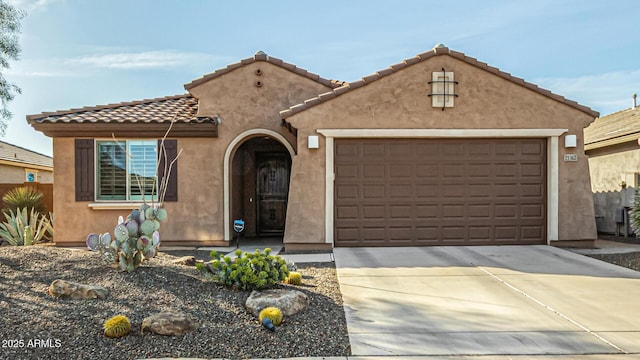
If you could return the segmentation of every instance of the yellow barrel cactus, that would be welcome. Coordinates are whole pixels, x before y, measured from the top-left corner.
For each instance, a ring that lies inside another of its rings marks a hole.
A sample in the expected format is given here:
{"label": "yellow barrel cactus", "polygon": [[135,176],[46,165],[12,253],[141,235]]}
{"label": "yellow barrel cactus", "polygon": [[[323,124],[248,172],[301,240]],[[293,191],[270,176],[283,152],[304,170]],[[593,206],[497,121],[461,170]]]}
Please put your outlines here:
{"label": "yellow barrel cactus", "polygon": [[271,321],[273,325],[278,326],[282,324],[283,320],[283,315],[280,309],[275,307],[267,307],[262,310],[259,314],[259,320],[262,324],[264,318],[269,318]]}
{"label": "yellow barrel cactus", "polygon": [[104,328],[104,332],[107,337],[114,338],[119,338],[125,336],[129,334],[131,330],[131,325],[130,321],[126,316],[122,315],[117,315],[105,321]]}

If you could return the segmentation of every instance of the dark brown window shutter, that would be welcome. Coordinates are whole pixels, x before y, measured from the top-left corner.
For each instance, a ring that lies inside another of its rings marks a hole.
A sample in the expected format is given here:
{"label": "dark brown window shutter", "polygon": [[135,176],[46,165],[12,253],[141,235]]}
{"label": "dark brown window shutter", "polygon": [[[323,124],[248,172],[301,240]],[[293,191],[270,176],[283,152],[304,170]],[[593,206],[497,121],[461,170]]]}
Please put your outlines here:
{"label": "dark brown window shutter", "polygon": [[[161,148],[162,140],[158,140],[159,158],[158,176],[160,184],[162,184],[165,174],[165,163],[167,170],[171,163],[176,157],[178,155],[177,140],[173,139],[165,139],[164,144],[165,152],[163,152]],[[176,161],[170,169],[169,178],[167,189],[165,196],[164,201],[173,202],[178,201],[178,161]]]}
{"label": "dark brown window shutter", "polygon": [[76,201],[94,201],[94,191],[95,187],[94,182],[95,171],[94,166],[94,139],[75,139],[75,193]]}

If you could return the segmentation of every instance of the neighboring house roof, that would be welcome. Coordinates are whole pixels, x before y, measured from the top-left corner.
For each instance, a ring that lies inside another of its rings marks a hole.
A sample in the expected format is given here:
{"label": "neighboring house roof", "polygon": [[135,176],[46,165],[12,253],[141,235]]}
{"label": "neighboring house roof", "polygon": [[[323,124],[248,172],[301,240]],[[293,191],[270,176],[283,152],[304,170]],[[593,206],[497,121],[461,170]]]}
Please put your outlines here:
{"label": "neighboring house roof", "polygon": [[637,141],[640,137],[640,107],[632,107],[597,119],[589,126],[584,130],[585,146],[586,150],[608,146],[630,141]]}
{"label": "neighboring house roof", "polygon": [[0,161],[6,165],[8,161],[14,165],[28,167],[32,166],[41,167],[53,168],[53,158],[24,148],[1,141],[0,142]]}
{"label": "neighboring house roof", "polygon": [[230,72],[236,69],[258,61],[265,61],[279,67],[310,79],[332,88],[336,88],[344,85],[346,82],[335,80],[325,79],[316,74],[309,72],[294,65],[277,58],[269,56],[260,50],[252,57],[243,59],[239,62],[229,65],[226,67],[215,71],[191,82],[184,85],[185,89],[188,90],[210,80]]}
{"label": "neighboring house roof", "polygon": [[525,87],[540,94],[565,104],[596,118],[599,113],[574,101],[567,99],[548,90],[539,87],[520,78],[515,77],[494,67],[467,56],[463,53],[451,50],[447,47],[437,46],[431,50],[423,53],[411,58],[406,59],[399,63],[370,75],[364,77],[360,80],[347,83],[328,92],[307,100],[300,104],[295,105],[286,110],[281,111],[280,115],[285,119],[295,114],[305,110],[311,107],[373,82],[398,71],[404,68],[428,59],[435,56],[443,55],[447,55],[460,60],[517,84]]}
{"label": "neighboring house roof", "polygon": [[190,122],[198,120],[196,116],[198,107],[198,100],[188,94],[111,104],[63,110],[32,115],[28,115],[27,119],[30,124],[39,123],[82,123],[86,122],[95,123],[133,123],[140,122],[149,123],[153,122],[157,123],[168,122],[174,119],[179,122]]}

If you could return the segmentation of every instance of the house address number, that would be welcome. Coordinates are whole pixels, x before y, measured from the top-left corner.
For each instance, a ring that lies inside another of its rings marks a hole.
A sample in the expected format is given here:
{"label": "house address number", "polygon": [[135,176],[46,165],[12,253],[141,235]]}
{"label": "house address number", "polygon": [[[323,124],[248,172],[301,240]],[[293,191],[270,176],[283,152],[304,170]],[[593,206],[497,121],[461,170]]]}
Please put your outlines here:
{"label": "house address number", "polygon": [[564,161],[567,162],[576,162],[578,161],[577,154],[564,154]]}

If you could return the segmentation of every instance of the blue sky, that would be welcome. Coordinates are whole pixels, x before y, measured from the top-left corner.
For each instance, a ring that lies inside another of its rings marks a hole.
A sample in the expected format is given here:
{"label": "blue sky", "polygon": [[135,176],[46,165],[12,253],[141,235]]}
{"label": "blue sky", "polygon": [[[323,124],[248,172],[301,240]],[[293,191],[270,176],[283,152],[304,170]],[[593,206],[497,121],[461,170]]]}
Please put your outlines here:
{"label": "blue sky", "polygon": [[631,107],[631,94],[640,91],[640,13],[638,3],[632,0],[502,0],[460,0],[456,1],[404,0],[276,1],[148,0],[8,0],[27,12],[21,35],[22,56],[5,75],[24,91],[9,105],[14,115],[3,140],[48,155],[52,154],[51,140],[29,127],[24,116],[42,112],[180,94],[185,92],[183,84],[252,55],[259,50],[327,78],[352,81],[425,51],[440,43],[589,107],[604,115]]}

